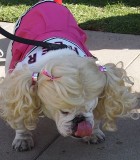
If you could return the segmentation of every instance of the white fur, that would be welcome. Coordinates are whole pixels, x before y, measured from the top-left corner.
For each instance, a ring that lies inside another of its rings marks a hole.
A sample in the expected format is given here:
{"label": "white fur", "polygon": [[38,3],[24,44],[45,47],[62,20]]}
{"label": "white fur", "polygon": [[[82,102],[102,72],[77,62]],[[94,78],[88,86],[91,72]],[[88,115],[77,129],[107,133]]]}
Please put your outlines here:
{"label": "white fur", "polygon": [[60,115],[55,117],[57,119],[55,119],[58,130],[61,135],[66,136],[71,136],[72,132],[72,127],[71,129],[72,124],[72,120],[78,115],[83,115],[86,119],[86,121],[90,122],[90,125],[91,123],[93,129],[94,125],[94,120],[93,111],[97,105],[98,99],[99,98],[95,98],[95,99],[88,101],[87,100],[84,104],[85,111],[81,111],[81,106],[78,107],[70,110],[66,109],[68,110],[62,110],[69,113],[70,114],[65,115],[60,112]]}
{"label": "white fur", "polygon": [[92,135],[89,137],[84,137],[83,140],[88,143],[91,144],[97,144],[102,142],[105,141],[105,135],[100,129],[100,120],[96,120],[95,118],[95,125],[94,126]]}
{"label": "white fur", "polygon": [[31,150],[34,146],[34,142],[33,141],[31,132],[27,130],[16,130],[16,135],[13,141],[12,145],[14,149],[18,151],[22,151]]}

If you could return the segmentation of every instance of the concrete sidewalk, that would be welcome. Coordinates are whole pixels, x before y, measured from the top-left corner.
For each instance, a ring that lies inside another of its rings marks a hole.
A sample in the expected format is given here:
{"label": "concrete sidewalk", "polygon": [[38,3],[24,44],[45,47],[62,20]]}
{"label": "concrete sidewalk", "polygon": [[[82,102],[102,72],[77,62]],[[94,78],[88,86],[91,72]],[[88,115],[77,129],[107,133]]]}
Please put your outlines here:
{"label": "concrete sidewalk", "polygon": [[[76,160],[74,159],[84,160],[140,160],[140,120],[135,121],[133,120],[118,120],[118,131],[113,133],[111,132],[106,132],[106,140],[104,143],[97,145],[88,145],[75,140],[71,138],[65,138],[59,135],[57,131],[54,123],[50,120],[45,118],[40,120],[37,130],[33,132],[35,143],[35,147],[32,151],[20,153],[13,151],[11,147],[11,144],[14,137],[14,131],[9,128],[1,119],[0,122],[0,160]],[[124,61],[124,66],[130,76],[134,77],[135,83],[133,90],[139,92],[140,92],[140,70],[139,72],[140,64],[140,36],[128,35],[107,33],[86,31],[88,36],[87,44],[91,52],[99,59],[102,64],[110,62],[118,63],[116,62],[120,61]],[[0,35],[0,51],[3,51],[4,55],[0,60],[0,77],[4,75],[5,55],[7,47],[9,40],[6,38]],[[14,24],[0,23],[0,25],[8,31],[12,33]]]}

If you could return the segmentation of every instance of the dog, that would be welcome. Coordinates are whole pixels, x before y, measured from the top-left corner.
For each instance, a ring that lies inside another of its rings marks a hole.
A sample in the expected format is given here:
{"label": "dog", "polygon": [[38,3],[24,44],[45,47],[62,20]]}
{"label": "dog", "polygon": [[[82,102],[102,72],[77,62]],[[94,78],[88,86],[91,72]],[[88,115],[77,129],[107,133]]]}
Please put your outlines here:
{"label": "dog", "polygon": [[[15,26],[14,34],[18,36],[30,39],[53,43],[54,44],[60,44],[60,48],[56,50],[39,47],[34,47],[30,45],[19,43],[15,41],[10,42],[7,52],[6,63],[6,75],[0,86],[0,116],[15,130],[16,134],[12,144],[13,148],[18,151],[24,151],[31,150],[34,146],[34,144],[31,131],[35,129],[40,116],[46,116],[54,121],[60,134],[65,137],[68,136],[78,139],[82,138],[85,142],[97,144],[105,140],[105,136],[100,127],[101,121],[104,129],[112,131],[116,130],[116,119],[119,117],[130,117],[131,111],[136,104],[136,98],[131,90],[132,83],[123,67],[119,67],[112,63],[105,64],[104,66],[99,64],[97,58],[93,56],[88,50],[85,44],[86,39],[86,35],[83,30],[79,28],[73,16],[67,8],[62,5],[61,1],[43,0],[37,3],[26,12],[17,22]],[[65,44],[68,48],[61,48],[61,44]]]}

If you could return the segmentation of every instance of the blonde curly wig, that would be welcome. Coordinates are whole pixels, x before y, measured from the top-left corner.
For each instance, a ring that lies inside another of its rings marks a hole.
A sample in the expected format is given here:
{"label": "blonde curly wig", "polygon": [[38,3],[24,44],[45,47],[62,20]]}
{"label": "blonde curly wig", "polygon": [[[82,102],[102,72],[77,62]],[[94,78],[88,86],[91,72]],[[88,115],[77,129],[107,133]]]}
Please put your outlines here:
{"label": "blonde curly wig", "polygon": [[[116,65],[112,64],[106,64],[105,66],[107,70],[106,72],[101,72],[96,64],[94,58],[82,58],[76,55],[69,56],[59,57],[49,60],[40,72],[37,83],[34,85],[32,85],[32,71],[27,67],[29,66],[25,66],[20,70],[15,70],[11,73],[8,73],[5,78],[0,85],[0,116],[4,119],[10,124],[12,128],[16,129],[20,129],[19,122],[23,120],[23,124],[27,129],[31,130],[35,129],[37,121],[40,115],[43,114],[47,115],[49,118],[53,118],[47,113],[48,109],[55,108],[61,109],[62,108],[69,108],[73,106],[79,106],[83,104],[85,99],[91,99],[99,96],[99,101],[97,106],[95,110],[94,109],[95,118],[104,120],[103,127],[108,130],[115,130],[115,121],[117,117],[122,117],[129,116],[131,111],[136,103],[136,98],[132,92],[131,94],[131,86],[127,86],[124,79],[129,79],[124,69],[116,67]],[[55,77],[58,77],[53,80],[41,73],[45,70]],[[128,83],[132,83],[131,82],[127,80]]]}

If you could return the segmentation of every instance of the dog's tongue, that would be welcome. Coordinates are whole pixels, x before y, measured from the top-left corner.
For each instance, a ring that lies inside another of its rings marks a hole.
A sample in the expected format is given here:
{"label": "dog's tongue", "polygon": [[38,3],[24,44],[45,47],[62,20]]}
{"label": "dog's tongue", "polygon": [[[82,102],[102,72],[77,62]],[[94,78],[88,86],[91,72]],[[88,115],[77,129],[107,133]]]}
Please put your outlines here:
{"label": "dog's tongue", "polygon": [[81,121],[83,122],[78,123],[77,130],[75,133],[75,136],[81,137],[90,136],[92,133],[92,126],[89,122],[85,121]]}

